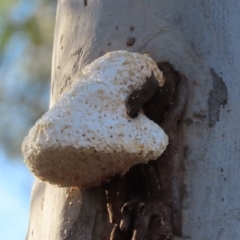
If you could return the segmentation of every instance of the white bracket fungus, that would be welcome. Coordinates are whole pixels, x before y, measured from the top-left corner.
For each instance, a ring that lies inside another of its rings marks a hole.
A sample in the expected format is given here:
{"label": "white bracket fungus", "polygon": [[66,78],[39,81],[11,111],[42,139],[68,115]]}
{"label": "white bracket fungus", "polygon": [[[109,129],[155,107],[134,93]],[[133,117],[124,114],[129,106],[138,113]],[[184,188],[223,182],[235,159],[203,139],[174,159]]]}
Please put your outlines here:
{"label": "white bracket fungus", "polygon": [[156,64],[149,56],[125,51],[110,52],[91,63],[83,69],[78,79],[69,91],[64,93],[58,102],[44,115],[36,123],[24,140],[22,148],[25,163],[33,174],[40,180],[63,187],[70,186],[77,186],[83,188],[99,185],[103,181],[116,174],[126,172],[131,166],[158,158],[165,149],[168,143],[168,138],[161,128],[142,113],[136,118],[132,119],[126,114],[125,100],[132,92],[140,87],[153,72],[160,85],[164,85],[164,79],[162,73],[158,68]]}

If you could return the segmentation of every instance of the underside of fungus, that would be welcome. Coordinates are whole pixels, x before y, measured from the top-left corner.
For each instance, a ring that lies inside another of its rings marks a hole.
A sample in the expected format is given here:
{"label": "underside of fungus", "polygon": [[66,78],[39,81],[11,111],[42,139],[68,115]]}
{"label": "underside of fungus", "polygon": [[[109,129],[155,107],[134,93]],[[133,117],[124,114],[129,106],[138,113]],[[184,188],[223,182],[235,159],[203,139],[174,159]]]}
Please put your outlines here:
{"label": "underside of fungus", "polygon": [[149,119],[141,112],[134,120],[127,115],[125,103],[128,96],[142,85],[153,73],[161,87],[164,83],[164,79],[162,73],[158,68],[156,64],[149,56],[125,51],[110,52],[99,58],[84,68],[70,90],[64,93],[57,103],[44,115],[38,120],[24,140],[22,148],[25,163],[33,174],[40,180],[63,187],[70,186],[77,186],[81,188],[86,188],[98,185],[109,177],[126,172],[134,165],[158,158],[163,152],[168,144],[168,137],[159,126]]}

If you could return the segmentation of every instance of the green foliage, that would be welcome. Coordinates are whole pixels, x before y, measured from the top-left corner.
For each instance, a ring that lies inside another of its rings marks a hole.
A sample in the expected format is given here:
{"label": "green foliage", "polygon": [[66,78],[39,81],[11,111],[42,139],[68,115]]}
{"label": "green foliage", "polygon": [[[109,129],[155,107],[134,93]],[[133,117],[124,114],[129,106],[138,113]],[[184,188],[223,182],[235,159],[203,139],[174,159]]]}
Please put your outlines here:
{"label": "green foliage", "polygon": [[52,0],[0,0],[0,74],[1,78],[0,85],[0,114],[1,118],[0,125],[1,132],[0,137],[0,147],[11,157],[20,156],[21,143],[30,128],[34,123],[43,113],[47,111],[48,105],[51,65],[51,59],[53,38],[55,15],[56,1]]}

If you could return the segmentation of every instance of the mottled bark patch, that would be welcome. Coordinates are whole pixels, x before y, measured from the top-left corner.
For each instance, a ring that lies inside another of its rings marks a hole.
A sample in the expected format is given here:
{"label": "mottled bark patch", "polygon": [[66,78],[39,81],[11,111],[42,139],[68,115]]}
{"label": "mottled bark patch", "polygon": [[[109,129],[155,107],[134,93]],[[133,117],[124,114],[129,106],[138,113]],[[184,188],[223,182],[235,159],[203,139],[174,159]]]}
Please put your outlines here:
{"label": "mottled bark patch", "polygon": [[228,93],[226,85],[221,77],[218,75],[217,74],[213,68],[211,68],[210,71],[213,81],[213,87],[210,93],[210,95],[208,100],[209,112],[209,126],[211,127],[215,125],[219,120],[220,114],[220,106],[222,105],[226,105],[228,97]]}

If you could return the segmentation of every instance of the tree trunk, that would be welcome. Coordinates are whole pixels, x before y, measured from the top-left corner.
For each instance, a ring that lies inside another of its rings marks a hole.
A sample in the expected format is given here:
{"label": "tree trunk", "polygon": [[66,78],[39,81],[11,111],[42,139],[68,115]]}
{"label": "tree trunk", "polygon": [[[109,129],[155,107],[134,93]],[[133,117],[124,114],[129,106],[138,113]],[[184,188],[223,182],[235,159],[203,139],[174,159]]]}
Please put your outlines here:
{"label": "tree trunk", "polygon": [[[101,1],[85,0],[59,0],[56,21],[52,71],[51,101],[50,107],[56,102],[63,92],[70,88],[73,81],[84,66],[105,53],[114,50],[125,50],[142,53],[149,53],[155,61],[169,61],[178,70],[188,77],[189,92],[187,108],[181,127],[182,137],[179,148],[184,150],[180,157],[183,161],[185,187],[182,217],[183,231],[183,239],[188,238],[196,240],[206,239],[229,239],[236,240],[240,238],[240,230],[239,226],[240,216],[238,183],[240,181],[239,148],[238,136],[240,132],[238,122],[240,112],[237,104],[240,100],[239,87],[239,32],[240,20],[239,16],[240,2],[235,0],[229,1],[219,0],[210,1],[164,0],[131,0],[114,1],[108,0]],[[55,187],[36,180],[32,191],[31,214],[27,240],[42,239],[57,240],[61,239],[102,240],[108,239],[111,229],[108,219],[102,187],[91,189],[83,192],[77,189]]]}

